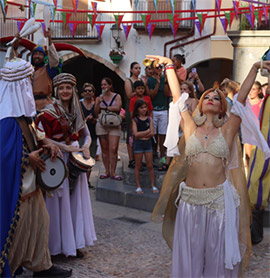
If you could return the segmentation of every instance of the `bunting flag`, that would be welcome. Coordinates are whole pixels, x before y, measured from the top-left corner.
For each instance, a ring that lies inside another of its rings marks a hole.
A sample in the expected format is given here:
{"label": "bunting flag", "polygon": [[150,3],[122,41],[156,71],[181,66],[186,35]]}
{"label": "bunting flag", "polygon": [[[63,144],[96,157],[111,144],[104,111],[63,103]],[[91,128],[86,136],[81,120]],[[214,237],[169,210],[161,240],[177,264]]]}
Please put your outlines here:
{"label": "bunting flag", "polygon": [[169,24],[170,22],[170,27],[171,27],[174,38],[175,38],[177,30],[179,26],[180,22],[175,23],[174,26],[170,21]]}
{"label": "bunting flag", "polygon": [[49,6],[52,20],[54,23],[56,9],[55,7]]}
{"label": "bunting flag", "polygon": [[96,14],[97,8],[97,3],[95,2],[91,2],[92,8],[95,14]]}
{"label": "bunting flag", "polygon": [[177,24],[177,20],[179,15],[177,14],[172,15],[174,14],[168,14],[168,18],[170,19],[170,23],[171,23],[173,27]]}
{"label": "bunting flag", "polygon": [[72,14],[70,13],[63,12],[61,13],[63,20],[64,26],[66,27]]}
{"label": "bunting flag", "polygon": [[116,20],[117,29],[119,29],[121,23],[124,16],[125,15],[115,15],[114,13],[115,22]]}
{"label": "bunting flag", "polygon": [[153,0],[154,5],[155,9],[156,13],[157,11],[158,0]]}
{"label": "bunting flag", "polygon": [[148,35],[149,33],[149,38],[151,39],[153,32],[156,26],[156,24],[149,23],[147,27]]}
{"label": "bunting flag", "polygon": [[151,17],[151,14],[147,15],[142,15],[141,13],[141,17],[145,27],[145,29],[146,31]]}
{"label": "bunting flag", "polygon": [[256,18],[259,25],[261,24],[261,19],[264,12],[264,10],[255,10],[254,12],[255,18]]}
{"label": "bunting flag", "polygon": [[129,33],[132,26],[132,25],[125,24],[127,25],[123,24],[122,24],[124,31],[126,39],[128,38]]}
{"label": "bunting flag", "polygon": [[223,1],[219,0],[216,0],[216,4],[218,12],[218,14],[220,14],[221,2]]}
{"label": "bunting flag", "polygon": [[76,15],[78,6],[78,0],[72,0],[73,7],[75,15]]}
{"label": "bunting flag", "polygon": [[17,24],[18,32],[20,32],[24,25],[24,22],[20,21],[17,21]]}
{"label": "bunting flag", "polygon": [[253,27],[254,25],[255,18],[254,14],[254,10],[255,10],[253,5],[251,4],[250,3],[249,7],[251,19],[253,23]]}
{"label": "bunting flag", "polygon": [[236,13],[229,11],[231,12],[225,12],[225,16],[227,20],[230,27],[231,27],[231,25],[233,21],[235,14]]}
{"label": "bunting flag", "polygon": [[265,17],[265,22],[267,25],[268,19],[268,11],[269,7],[268,6],[264,6],[263,8]]}
{"label": "bunting flag", "polygon": [[89,14],[87,15],[89,19],[90,23],[92,27],[92,30],[94,25],[95,25],[96,19],[98,15],[95,13],[93,14]]}
{"label": "bunting flag", "polygon": [[79,23],[69,23],[69,25],[72,35],[72,37],[74,37],[76,29]]}
{"label": "bunting flag", "polygon": [[53,0],[53,2],[56,9],[57,7],[57,0]]}
{"label": "bunting flag", "polygon": [[201,25],[201,29],[205,28],[204,27],[205,21],[207,17],[207,14],[206,13],[202,14],[204,13],[197,13],[197,16]]}
{"label": "bunting flag", "polygon": [[222,24],[225,34],[226,33],[228,25],[228,21],[226,17],[224,18],[220,17],[220,20]]}
{"label": "bunting flag", "polygon": [[21,5],[19,9],[22,11],[20,12],[24,12],[25,10],[25,6],[23,5]]}
{"label": "bunting flag", "polygon": [[239,4],[239,2],[237,1],[233,1],[233,3],[235,14],[236,19],[238,19]]}
{"label": "bunting flag", "polygon": [[202,29],[201,28],[201,24],[199,20],[195,20],[194,22],[196,27],[197,27],[198,30],[201,36]]}
{"label": "bunting flag", "polygon": [[99,39],[101,39],[102,34],[105,26],[103,23],[103,25],[99,24],[97,24],[95,25],[97,30]]}
{"label": "bunting flag", "polygon": [[43,34],[45,34],[46,26],[45,28],[45,23],[43,22],[41,22],[42,30],[43,30]]}
{"label": "bunting flag", "polygon": [[194,12],[195,12],[196,8],[196,0],[193,0],[191,1]]}
{"label": "bunting flag", "polygon": [[245,15],[248,20],[250,24],[252,29],[254,28],[253,20],[251,15],[247,13],[245,13]]}
{"label": "bunting flag", "polygon": [[175,11],[176,0],[170,0],[172,11],[174,15]]}

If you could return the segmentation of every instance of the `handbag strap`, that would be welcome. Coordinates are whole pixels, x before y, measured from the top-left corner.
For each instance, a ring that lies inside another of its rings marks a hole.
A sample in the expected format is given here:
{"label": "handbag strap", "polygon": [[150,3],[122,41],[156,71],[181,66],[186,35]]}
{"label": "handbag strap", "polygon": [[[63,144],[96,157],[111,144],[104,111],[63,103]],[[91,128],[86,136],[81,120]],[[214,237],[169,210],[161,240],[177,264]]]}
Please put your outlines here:
{"label": "handbag strap", "polygon": [[57,115],[60,117],[60,121],[59,121],[61,126],[64,138],[66,144],[69,145],[71,144],[71,141],[68,133],[69,129],[69,124],[67,120],[64,116],[59,107],[57,103],[55,103],[53,104]]}
{"label": "handbag strap", "polygon": [[115,93],[115,94],[111,100],[109,104],[109,105],[103,100],[102,102],[104,103],[106,107],[111,106],[112,106],[112,104],[115,99],[117,95],[117,93]]}

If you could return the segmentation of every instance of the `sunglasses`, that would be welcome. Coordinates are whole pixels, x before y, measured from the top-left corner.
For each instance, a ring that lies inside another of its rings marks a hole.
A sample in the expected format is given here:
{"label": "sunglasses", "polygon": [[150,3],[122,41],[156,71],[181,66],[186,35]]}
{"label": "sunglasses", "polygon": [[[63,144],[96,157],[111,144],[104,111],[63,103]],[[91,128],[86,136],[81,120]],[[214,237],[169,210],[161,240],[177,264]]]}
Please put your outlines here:
{"label": "sunglasses", "polygon": [[88,90],[84,90],[84,92],[92,92],[93,90],[92,89],[90,90],[86,89]]}

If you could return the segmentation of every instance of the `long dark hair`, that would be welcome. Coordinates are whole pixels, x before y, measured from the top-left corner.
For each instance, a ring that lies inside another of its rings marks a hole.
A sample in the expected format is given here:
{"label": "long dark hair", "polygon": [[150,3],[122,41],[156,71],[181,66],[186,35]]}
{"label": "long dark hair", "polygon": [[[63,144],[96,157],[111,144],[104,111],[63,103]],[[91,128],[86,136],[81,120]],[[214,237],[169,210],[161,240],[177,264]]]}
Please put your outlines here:
{"label": "long dark hair", "polygon": [[132,72],[131,71],[136,64],[140,64],[139,63],[135,61],[136,62],[132,62],[130,66],[130,77],[132,77]]}
{"label": "long dark hair", "polygon": [[133,114],[133,118],[138,117],[139,115],[138,111],[139,107],[140,107],[145,104],[146,106],[147,104],[143,99],[139,99],[135,102],[134,107]]}

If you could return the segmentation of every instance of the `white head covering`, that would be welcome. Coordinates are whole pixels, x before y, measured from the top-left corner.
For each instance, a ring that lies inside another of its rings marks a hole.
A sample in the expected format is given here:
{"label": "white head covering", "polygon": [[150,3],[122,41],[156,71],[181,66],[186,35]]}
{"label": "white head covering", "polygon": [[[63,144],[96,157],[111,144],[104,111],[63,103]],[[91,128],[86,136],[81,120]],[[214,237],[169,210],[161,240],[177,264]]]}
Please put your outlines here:
{"label": "white head covering", "polygon": [[4,67],[0,71],[1,76],[0,85],[0,120],[9,117],[19,117],[21,116],[32,117],[36,114],[36,110],[35,103],[32,91],[32,86],[30,78],[34,70],[30,63],[18,58],[14,58],[6,63]]}

